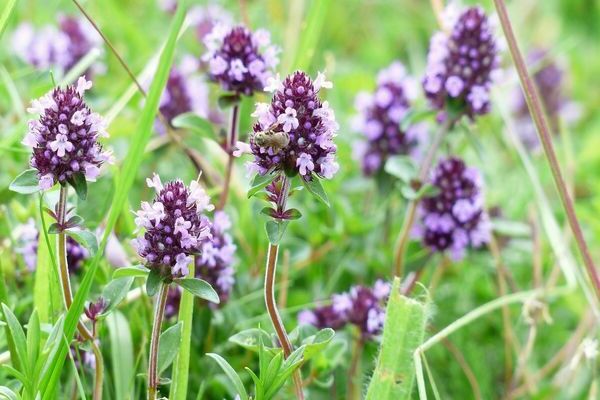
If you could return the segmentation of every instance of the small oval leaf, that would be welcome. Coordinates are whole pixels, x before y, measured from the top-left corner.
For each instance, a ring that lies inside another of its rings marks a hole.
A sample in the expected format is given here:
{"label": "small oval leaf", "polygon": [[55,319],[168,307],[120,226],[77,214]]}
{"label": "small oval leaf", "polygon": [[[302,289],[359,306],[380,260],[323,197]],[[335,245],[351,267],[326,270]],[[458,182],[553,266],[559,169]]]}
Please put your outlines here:
{"label": "small oval leaf", "polygon": [[20,174],[10,183],[9,188],[11,191],[22,194],[30,194],[35,193],[41,190],[39,186],[38,171],[35,169],[28,169]]}
{"label": "small oval leaf", "polygon": [[219,297],[216,291],[212,287],[209,283],[203,280],[195,278],[185,278],[181,279],[175,279],[174,282],[175,283],[195,296],[208,301],[218,304],[220,303]]}

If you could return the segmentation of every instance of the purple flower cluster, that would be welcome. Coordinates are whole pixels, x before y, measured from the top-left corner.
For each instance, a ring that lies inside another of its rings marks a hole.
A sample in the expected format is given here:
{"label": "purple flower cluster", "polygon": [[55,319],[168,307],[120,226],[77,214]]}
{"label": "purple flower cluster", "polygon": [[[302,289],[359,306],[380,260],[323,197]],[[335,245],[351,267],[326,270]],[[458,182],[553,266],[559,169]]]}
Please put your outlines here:
{"label": "purple flower cluster", "polygon": [[212,31],[203,38],[207,51],[201,60],[208,63],[209,75],[212,80],[220,84],[224,91],[250,96],[256,91],[263,91],[268,80],[272,75],[272,71],[279,62],[278,57],[279,49],[270,43],[270,34],[265,30],[261,29],[253,33],[245,27],[241,26],[230,28],[221,24],[217,24]]}
{"label": "purple flower cluster", "polygon": [[303,71],[297,71],[286,78],[284,83],[273,77],[267,90],[275,92],[270,104],[264,103],[257,103],[255,112],[251,115],[257,118],[250,140],[250,148],[254,156],[254,162],[250,164],[250,169],[263,175],[270,171],[282,170],[290,174],[299,173],[305,180],[310,180],[313,173],[328,179],[332,178],[339,168],[335,158],[337,148],[333,141],[339,126],[336,121],[334,112],[326,101],[322,103],[318,95],[321,88],[332,88],[332,83],[326,80],[325,75],[320,72],[314,82]]}
{"label": "purple flower cluster", "polygon": [[411,126],[405,131],[401,129],[401,120],[407,115],[411,106],[410,101],[414,98],[416,89],[413,80],[407,76],[404,66],[399,62],[395,62],[379,73],[375,92],[371,94],[363,92],[358,95],[355,102],[356,108],[359,113],[354,122],[354,129],[366,136],[367,142],[359,142],[355,148],[355,156],[362,161],[362,170],[365,175],[373,175],[381,169],[389,156],[401,154],[414,154],[419,143],[425,133],[425,128],[423,124],[416,124]]}
{"label": "purple flower cluster", "polygon": [[332,296],[332,304],[311,310],[305,310],[298,315],[299,324],[306,324],[313,325],[320,329],[326,328],[339,329],[343,328],[348,323],[356,326],[360,331],[363,339],[368,339],[378,335],[382,332],[385,319],[385,309],[384,307],[390,292],[390,285],[378,279],[373,288],[362,286],[353,286],[349,292],[338,294]]}
{"label": "purple flower cluster", "polygon": [[199,253],[203,240],[210,237],[210,223],[206,217],[201,214],[204,210],[209,210],[213,207],[207,194],[197,181],[192,181],[188,188],[179,180],[170,181],[163,185],[158,175],[154,174],[153,179],[147,179],[148,186],[155,189],[157,193],[152,203],[142,202],[142,209],[136,212],[135,223],[139,229],[145,229],[144,234],[133,240],[133,244],[140,256],[144,258],[148,267],[157,268],[162,272],[161,267],[166,267],[169,276],[184,276],[188,274],[188,265],[192,260],[191,255]]}
{"label": "purple flower cluster", "polygon": [[228,231],[231,227],[231,222],[227,214],[222,211],[216,211],[214,215],[213,221],[210,229],[211,237],[205,239],[200,246],[200,254],[196,259],[196,277],[204,280],[211,284],[218,294],[220,299],[220,306],[224,304],[229,298],[233,285],[235,282],[233,264],[236,247],[231,236]]}
{"label": "purple flower cluster", "polygon": [[448,112],[450,107],[461,114],[467,114],[472,120],[475,116],[488,113],[490,109],[489,91],[492,81],[492,75],[499,63],[498,59],[496,42],[487,16],[480,7],[471,7],[462,12],[454,24],[450,34],[439,32],[432,37],[428,56],[428,62],[425,76],[423,80],[423,86],[426,96],[434,108]]}
{"label": "purple flower cluster", "polygon": [[468,246],[476,248],[488,242],[490,238],[491,225],[487,214],[484,208],[483,183],[479,173],[475,168],[467,167],[462,160],[452,157],[439,162],[431,176],[431,182],[440,192],[436,195],[423,198],[419,206],[419,212],[421,224],[415,227],[415,234],[422,238],[423,243],[433,251],[438,252],[450,251],[452,258],[457,260],[462,258]]}
{"label": "purple flower cluster", "polygon": [[82,173],[88,181],[95,181],[100,171],[100,166],[106,162],[111,162],[111,154],[104,151],[98,141],[98,137],[107,137],[106,126],[100,115],[91,111],[83,100],[84,92],[91,87],[93,83],[80,76],[76,86],[69,86],[65,88],[56,88],[37,100],[33,101],[28,111],[40,118],[29,121],[29,131],[22,143],[33,149],[30,163],[32,167],[38,170],[38,174],[40,187],[44,190],[51,188],[57,182],[64,184],[77,173]]}
{"label": "purple flower cluster", "polygon": [[[15,31],[12,38],[12,46],[16,54],[24,61],[40,70],[54,69],[64,73],[69,70],[94,48],[101,48],[102,39],[93,28],[83,20],[67,16],[60,16],[59,21],[59,29],[53,26],[46,26],[36,30],[30,23],[22,23]],[[101,72],[105,66],[96,63],[90,72]]]}
{"label": "purple flower cluster", "polygon": [[[17,228],[16,233],[20,240],[20,246],[16,250],[23,258],[28,270],[33,271],[36,269],[37,261],[38,243],[39,233],[32,218],[27,223],[22,225]],[[75,273],[79,271],[83,263],[89,256],[89,251],[68,235],[66,240],[67,262],[68,268],[70,273]]]}

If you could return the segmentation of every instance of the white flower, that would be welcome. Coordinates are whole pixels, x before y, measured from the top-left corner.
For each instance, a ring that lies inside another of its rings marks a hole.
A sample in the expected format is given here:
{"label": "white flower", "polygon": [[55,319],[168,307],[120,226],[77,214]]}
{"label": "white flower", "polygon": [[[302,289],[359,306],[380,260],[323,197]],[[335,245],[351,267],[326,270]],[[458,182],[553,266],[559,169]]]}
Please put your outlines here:
{"label": "white flower", "polygon": [[90,181],[94,182],[100,173],[100,170],[96,165],[88,163],[84,166],[84,174],[87,180]]}
{"label": "white flower", "polygon": [[56,111],[58,107],[50,92],[38,99],[33,100],[30,107],[26,109],[29,113],[36,114],[43,114],[46,109],[50,108]]}
{"label": "white flower", "polygon": [[197,208],[198,212],[205,210],[212,211],[214,207],[210,202],[210,198],[203,188],[196,180],[191,182],[189,187],[190,193],[188,197],[187,204],[188,207],[195,203]]}
{"label": "white flower", "polygon": [[295,129],[299,126],[299,122],[296,117],[297,113],[295,109],[290,107],[287,107],[284,114],[280,114],[277,119],[277,123],[283,124],[283,129],[285,132],[289,132],[293,129]]}
{"label": "white flower", "polygon": [[339,169],[339,164],[335,160],[333,153],[328,153],[326,157],[320,157],[319,161],[321,173],[325,178],[330,179],[336,174]]}
{"label": "white flower", "polygon": [[299,167],[299,171],[301,175],[306,176],[304,175],[310,174],[310,172],[314,170],[314,164],[312,158],[309,154],[305,153],[300,153],[300,154],[296,161],[296,165]]}
{"label": "white flower", "polygon": [[172,270],[173,273],[177,275],[184,276],[185,276],[189,273],[188,266],[191,263],[192,259],[191,257],[184,254],[185,253],[181,253],[176,256],[176,263]]}
{"label": "white flower", "polygon": [[341,314],[345,314],[352,309],[352,301],[348,293],[343,293],[341,294],[334,294],[332,297],[332,306],[335,311]]}
{"label": "white flower", "polygon": [[271,111],[271,107],[269,103],[264,103],[258,102],[260,103],[256,103],[256,107],[255,111],[250,115],[257,119],[262,129],[266,129],[272,126],[277,120]]}
{"label": "white flower", "polygon": [[264,62],[259,59],[256,59],[249,64],[248,69],[248,70],[252,76],[260,77],[263,72],[264,72],[265,66]]}
{"label": "white flower", "polygon": [[178,217],[175,222],[174,227],[174,234],[181,233],[182,237],[187,235],[188,233],[188,229],[190,229],[192,224],[191,223],[191,222],[186,220],[182,217]]}
{"label": "white flower", "polygon": [[212,58],[209,63],[209,70],[211,74],[216,75],[221,75],[227,70],[228,66],[227,62],[222,58],[222,57],[219,56]]}
{"label": "white flower", "polygon": [[86,118],[86,123],[90,124],[90,132],[97,132],[100,137],[109,137],[107,130],[106,132],[107,125],[106,121],[97,113],[94,112],[89,114]]}
{"label": "white flower", "polygon": [[197,239],[189,234],[186,230],[182,234],[180,242],[182,247],[187,249],[192,248],[197,246]]}
{"label": "white flower", "polygon": [[86,109],[81,109],[83,110],[79,110],[74,113],[73,114],[70,121],[73,125],[79,126],[83,125],[86,119],[87,113]]}
{"label": "white flower", "polygon": [[63,157],[66,152],[70,152],[74,149],[74,145],[68,141],[67,135],[58,133],[54,141],[50,142],[50,146],[51,150],[55,152],[59,157]]}
{"label": "white flower", "polygon": [[50,172],[49,174],[43,175],[39,180],[39,185],[42,190],[47,190],[51,188],[54,184],[54,177]]}
{"label": "white flower", "polygon": [[325,74],[321,72],[318,72],[316,78],[313,83],[313,86],[316,92],[322,88],[330,89],[334,86],[333,85],[331,81],[327,81],[326,78]]}
{"label": "white flower", "polygon": [[31,148],[35,148],[38,144],[39,134],[36,132],[31,131],[27,133],[25,137],[21,143],[26,146]]}
{"label": "white flower", "polygon": [[79,76],[77,83],[76,90],[79,95],[83,95],[85,91],[91,88],[92,86],[92,82],[86,80],[85,76],[81,76],[80,78]]}
{"label": "white flower", "polygon": [[273,77],[269,77],[267,80],[267,84],[264,88],[264,91],[273,93],[273,92],[284,89],[283,88],[283,84],[278,73]]}
{"label": "white flower", "polygon": [[462,91],[464,87],[464,83],[461,78],[458,77],[453,75],[454,76],[451,76],[446,80],[445,87],[446,90],[451,97],[458,97]]}
{"label": "white flower", "polygon": [[146,180],[147,186],[150,188],[154,188],[157,193],[161,193],[159,192],[163,190],[163,185],[160,178],[158,174],[154,173],[153,174],[152,179],[148,178]]}
{"label": "white flower", "polygon": [[136,213],[137,217],[135,221],[138,227],[151,227],[150,222],[153,218],[156,225],[166,216],[164,209],[164,205],[160,202],[156,202],[151,205],[147,202],[142,202],[141,204],[142,210],[140,210]]}
{"label": "white flower", "polygon": [[270,43],[270,34],[268,30],[260,28],[262,29],[258,29],[254,32],[253,37],[254,41],[257,46],[268,46]]}
{"label": "white flower", "polygon": [[235,59],[231,61],[230,66],[229,75],[234,79],[238,81],[242,81],[244,78],[244,74],[249,71],[248,70],[241,59]]}
{"label": "white flower", "polygon": [[241,141],[237,141],[233,151],[232,153],[234,157],[240,157],[244,154],[250,154],[252,153],[250,145],[246,143]]}
{"label": "white flower", "polygon": [[473,86],[467,98],[470,103],[475,111],[480,111],[485,105],[489,100],[489,95],[487,90],[482,86]]}

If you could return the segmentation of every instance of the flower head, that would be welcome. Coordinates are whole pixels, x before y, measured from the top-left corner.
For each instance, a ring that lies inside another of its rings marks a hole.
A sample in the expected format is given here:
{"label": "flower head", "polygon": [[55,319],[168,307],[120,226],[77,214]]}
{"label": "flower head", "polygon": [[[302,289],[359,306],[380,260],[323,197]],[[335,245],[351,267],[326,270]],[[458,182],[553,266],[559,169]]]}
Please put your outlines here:
{"label": "flower head", "polygon": [[428,62],[425,76],[423,80],[423,87],[426,95],[430,102],[435,108],[448,112],[450,105],[453,110],[458,109],[460,114],[466,114],[472,119],[477,115],[486,114],[490,110],[489,91],[492,80],[492,74],[498,65],[497,45],[488,18],[481,7],[471,7],[462,12],[454,24],[449,35],[439,32],[432,37],[428,56]]}
{"label": "flower head", "polygon": [[414,95],[413,80],[406,74],[404,66],[399,62],[395,62],[379,73],[378,84],[373,94],[361,93],[357,96],[355,104],[359,114],[354,121],[354,129],[364,134],[367,142],[360,142],[355,149],[357,157],[361,159],[363,174],[372,175],[380,170],[389,156],[401,154],[414,154],[424,131],[424,126],[420,124],[414,125],[405,130],[401,129],[401,122],[410,110],[410,102]]}
{"label": "flower head", "polygon": [[466,166],[464,162],[457,158],[449,158],[439,162],[432,174],[431,183],[440,191],[436,195],[422,199],[419,210],[421,225],[417,227],[416,231],[422,238],[423,243],[433,251],[442,252],[449,250],[454,259],[462,258],[467,247],[472,247],[476,248],[488,242],[490,237],[490,225],[489,218],[484,208],[482,181],[479,173],[476,169]]}
{"label": "flower head", "polygon": [[156,174],[153,179],[148,182],[150,187],[154,188],[157,193],[152,203],[143,202],[141,210],[137,211],[135,221],[139,229],[145,229],[145,233],[133,241],[139,255],[145,259],[147,265],[151,268],[166,267],[172,276],[184,276],[188,274],[188,266],[191,261],[191,256],[200,252],[202,241],[210,237],[209,221],[202,213],[207,207],[203,196],[198,196],[199,188],[195,188],[194,193],[179,180],[170,181],[163,185]]}
{"label": "flower head", "polygon": [[63,89],[57,88],[51,91],[38,100],[34,100],[28,111],[40,118],[29,121],[29,131],[22,143],[32,148],[31,166],[37,170],[41,189],[48,189],[58,182],[64,184],[79,173],[83,174],[88,181],[94,181],[99,174],[99,169],[102,164],[112,159],[110,153],[104,151],[98,141],[98,137],[106,137],[105,124],[102,118],[98,114],[91,111],[83,100],[83,94],[92,84],[82,76],[78,81],[77,86],[69,86]]}
{"label": "flower head", "polygon": [[308,75],[300,70],[288,76],[282,84],[273,84],[276,89],[270,104],[258,103],[254,115],[257,119],[250,140],[251,149],[254,155],[254,167],[261,175],[273,170],[284,170],[290,173],[299,173],[305,180],[310,180],[313,173],[327,179],[332,178],[340,167],[335,159],[336,147],[333,140],[339,127],[334,114],[327,101],[322,103],[318,96],[320,88],[330,87],[323,74],[319,75],[319,85],[315,86]]}
{"label": "flower head", "polygon": [[279,61],[277,55],[279,51],[276,47],[270,44],[270,34],[264,30],[251,31],[243,26],[228,28],[219,23],[203,38],[207,51],[202,58],[208,65],[210,79],[220,84],[224,91],[251,96],[255,91],[263,91],[267,83],[267,79],[272,76],[272,71]]}

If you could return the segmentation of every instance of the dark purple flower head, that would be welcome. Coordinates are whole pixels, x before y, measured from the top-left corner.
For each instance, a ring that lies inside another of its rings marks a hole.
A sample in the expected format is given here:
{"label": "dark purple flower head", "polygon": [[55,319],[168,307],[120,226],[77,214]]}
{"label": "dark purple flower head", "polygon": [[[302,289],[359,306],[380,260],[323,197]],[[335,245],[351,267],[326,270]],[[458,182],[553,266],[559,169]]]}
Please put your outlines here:
{"label": "dark purple flower head", "polygon": [[256,111],[251,115],[257,118],[250,140],[250,148],[254,156],[254,162],[249,165],[251,169],[263,175],[269,171],[283,170],[289,173],[299,173],[305,179],[310,180],[313,173],[330,180],[340,167],[334,158],[337,148],[333,141],[339,126],[336,122],[334,112],[326,101],[322,103],[318,95],[321,88],[331,88],[332,84],[326,80],[325,75],[320,72],[314,82],[303,71],[297,71],[287,77],[282,84],[277,78],[271,79],[268,90],[275,92],[270,104],[257,102]]}
{"label": "dark purple flower head", "polygon": [[265,30],[258,30],[254,33],[245,27],[239,26],[232,28],[220,24],[215,26],[211,32],[205,36],[204,41],[207,51],[201,60],[208,62],[210,79],[218,82],[225,91],[251,96],[255,91],[263,91],[268,78],[272,76],[272,71],[278,63],[278,49],[270,44],[270,34]]}
{"label": "dark purple flower head", "polygon": [[73,274],[78,272],[80,270],[83,263],[89,256],[88,250],[68,235],[66,242],[67,258],[67,262],[69,273]]}
{"label": "dark purple flower head", "polygon": [[103,297],[99,297],[96,302],[90,302],[84,310],[85,315],[92,321],[94,322],[98,319],[99,315],[103,313],[106,309],[108,305],[107,301]]}
{"label": "dark purple flower head", "polygon": [[213,223],[210,230],[211,236],[202,241],[200,247],[201,253],[196,259],[196,277],[207,281],[219,294],[220,302],[219,306],[223,305],[228,299],[235,282],[233,264],[236,247],[228,231],[231,226],[230,218],[222,211],[215,212]]}
{"label": "dark purple flower head", "polygon": [[153,179],[147,179],[148,186],[154,188],[157,193],[152,203],[142,202],[142,209],[136,212],[135,222],[139,229],[145,229],[145,233],[132,241],[139,255],[144,258],[148,267],[153,268],[167,267],[172,276],[184,276],[188,274],[188,265],[192,260],[191,256],[200,252],[202,241],[210,236],[209,222],[202,212],[213,208],[207,194],[197,181],[192,181],[188,188],[179,180],[170,181],[163,185],[158,175],[154,174]]}
{"label": "dark purple flower head", "polygon": [[356,108],[359,113],[354,122],[354,129],[366,136],[367,141],[358,143],[355,149],[356,157],[362,161],[362,170],[365,175],[372,175],[380,170],[389,156],[401,154],[414,154],[418,144],[424,133],[424,126],[420,124],[411,125],[405,132],[401,128],[401,122],[411,108],[410,101],[414,98],[415,86],[411,78],[407,76],[404,66],[399,62],[395,62],[379,73],[377,87],[373,94],[363,92],[358,95],[355,102]]}
{"label": "dark purple flower head", "polygon": [[467,247],[477,248],[489,241],[491,228],[488,216],[484,208],[483,186],[481,176],[475,168],[467,167],[463,161],[457,158],[449,158],[439,162],[432,174],[431,183],[440,191],[436,195],[422,199],[419,210],[421,225],[416,227],[415,233],[422,238],[423,243],[433,251],[442,252],[449,250],[454,259],[461,259]]}
{"label": "dark purple flower head", "polygon": [[[39,70],[54,69],[60,74],[66,73],[94,49],[101,49],[102,39],[87,21],[69,16],[59,16],[59,29],[51,25],[45,26],[37,29],[28,23],[22,23],[15,31],[12,40],[12,46],[16,54],[22,59]],[[89,75],[93,72],[103,71],[104,67],[101,63],[95,63],[90,70],[85,73]]]}
{"label": "dark purple flower head", "polygon": [[435,108],[447,112],[451,108],[453,112],[468,115],[472,120],[475,116],[488,113],[490,109],[489,91],[492,81],[492,74],[499,64],[496,43],[488,18],[480,7],[471,7],[462,12],[454,24],[450,35],[440,32],[436,33],[431,39],[426,72],[423,82],[423,86],[426,96]]}
{"label": "dark purple flower head", "polygon": [[361,331],[361,336],[365,339],[369,339],[380,334],[382,331],[385,318],[385,304],[390,292],[390,285],[384,281],[378,280],[372,289],[364,286],[355,286],[351,288],[350,292],[338,294],[332,296],[332,304],[327,306],[317,308],[311,311],[306,310],[300,313],[298,317],[300,324],[308,324],[313,325],[320,329],[328,327],[334,329],[340,329],[348,323],[355,325]]}
{"label": "dark purple flower head", "polygon": [[106,126],[100,115],[91,111],[83,100],[84,91],[91,87],[92,83],[81,76],[75,86],[54,89],[39,99],[33,101],[28,111],[40,118],[29,121],[29,131],[22,143],[33,149],[30,163],[32,167],[38,170],[39,182],[40,186],[44,191],[50,188],[57,182],[64,184],[77,173],[82,173],[88,181],[94,181],[99,174],[101,164],[112,161],[110,153],[104,151],[98,141],[99,137],[107,137]]}

